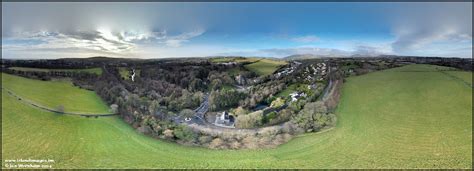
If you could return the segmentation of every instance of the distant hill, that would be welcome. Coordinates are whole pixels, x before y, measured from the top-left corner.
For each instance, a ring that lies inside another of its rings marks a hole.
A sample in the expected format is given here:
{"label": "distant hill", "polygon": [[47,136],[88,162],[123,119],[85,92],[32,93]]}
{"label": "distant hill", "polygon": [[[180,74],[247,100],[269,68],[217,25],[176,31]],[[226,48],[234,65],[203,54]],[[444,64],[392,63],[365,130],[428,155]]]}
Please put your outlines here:
{"label": "distant hill", "polygon": [[362,57],[401,57],[403,56],[391,55],[383,55],[385,54],[379,55],[375,55],[359,54],[355,54],[347,56],[345,55],[339,56],[329,55],[325,55],[307,54],[294,54],[296,55],[291,55],[283,58],[283,59],[288,60],[298,60],[307,59],[324,58],[333,58],[342,57],[340,58],[349,57],[355,57],[353,58]]}
{"label": "distant hill", "polygon": [[334,56],[323,55],[307,54],[294,54],[296,55],[291,55],[283,58],[283,59],[288,60],[297,60],[306,59],[323,58],[332,57]]}

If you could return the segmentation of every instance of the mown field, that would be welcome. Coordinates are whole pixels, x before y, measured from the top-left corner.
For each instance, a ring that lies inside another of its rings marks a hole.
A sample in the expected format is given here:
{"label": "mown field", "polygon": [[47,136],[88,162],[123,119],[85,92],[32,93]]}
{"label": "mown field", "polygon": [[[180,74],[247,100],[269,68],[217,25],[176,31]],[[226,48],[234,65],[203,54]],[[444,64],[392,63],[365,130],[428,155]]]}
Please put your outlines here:
{"label": "mown field", "polygon": [[[304,134],[275,149],[255,150],[212,150],[194,147],[187,147],[150,138],[139,134],[117,117],[88,118],[56,114],[38,110],[19,102],[2,91],[2,149],[3,159],[55,159],[53,167],[58,168],[472,168],[472,88],[467,87],[464,83],[438,72],[433,66],[415,65],[348,78],[343,89],[342,100],[337,110],[338,123],[335,128],[322,133]],[[2,86],[10,84],[20,78],[3,79]],[[35,97],[34,92],[23,90],[25,96]],[[62,91],[44,85],[45,91]],[[464,78],[471,74],[467,72],[456,73]],[[38,86],[27,86],[22,89],[34,88]],[[416,68],[417,72],[406,72]],[[63,84],[58,81],[50,84]],[[49,98],[60,98],[55,95]],[[92,98],[88,96],[82,99]]]}
{"label": "mown field", "polygon": [[99,114],[109,113],[109,109],[105,103],[97,96],[95,92],[82,89],[73,86],[71,82],[67,80],[44,81],[29,79],[21,77],[2,73],[2,87],[12,91],[13,92],[26,100],[30,100],[39,105],[50,108],[56,109],[60,106],[63,106],[65,112],[75,112]]}
{"label": "mown field", "polygon": [[10,69],[21,71],[32,71],[45,72],[56,71],[73,72],[84,72],[91,73],[95,74],[100,75],[102,74],[102,70],[101,68],[97,68],[81,69],[50,69],[38,68],[20,67],[11,67]]}
{"label": "mown field", "polygon": [[276,71],[279,67],[286,64],[286,62],[285,61],[281,61],[266,59],[262,59],[258,61],[250,64],[245,65],[245,68],[258,74],[259,75],[269,75]]}

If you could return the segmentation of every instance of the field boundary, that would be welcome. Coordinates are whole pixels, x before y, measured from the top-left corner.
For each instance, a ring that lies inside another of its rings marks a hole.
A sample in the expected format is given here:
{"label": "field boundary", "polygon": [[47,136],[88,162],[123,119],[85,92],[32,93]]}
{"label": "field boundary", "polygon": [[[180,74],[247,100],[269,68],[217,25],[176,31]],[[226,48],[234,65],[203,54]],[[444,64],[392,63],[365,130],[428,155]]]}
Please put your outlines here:
{"label": "field boundary", "polygon": [[466,81],[458,77],[451,74],[447,73],[447,71],[458,71],[460,70],[448,69],[438,69],[434,71],[414,71],[416,70],[410,71],[411,70],[403,71],[387,71],[390,72],[438,72],[443,74],[451,78],[455,81],[459,81],[463,83],[465,85],[470,88],[474,88],[474,86],[473,84]]}
{"label": "field boundary", "polygon": [[23,103],[39,109],[60,114],[64,114],[71,115],[86,117],[99,117],[114,116],[119,114],[117,113],[101,113],[103,114],[97,113],[88,113],[70,112],[66,112],[60,111],[47,107],[40,105],[36,103],[31,100],[24,98],[18,95],[12,91],[2,86],[2,90],[4,90],[8,93],[7,94],[15,98]]}
{"label": "field boundary", "polygon": [[465,83],[463,84],[469,87],[469,88],[473,88],[474,86],[474,85],[471,84],[473,83],[470,83],[456,76],[450,74],[443,71],[438,71],[441,73],[455,80],[455,81],[459,81],[463,83]]}

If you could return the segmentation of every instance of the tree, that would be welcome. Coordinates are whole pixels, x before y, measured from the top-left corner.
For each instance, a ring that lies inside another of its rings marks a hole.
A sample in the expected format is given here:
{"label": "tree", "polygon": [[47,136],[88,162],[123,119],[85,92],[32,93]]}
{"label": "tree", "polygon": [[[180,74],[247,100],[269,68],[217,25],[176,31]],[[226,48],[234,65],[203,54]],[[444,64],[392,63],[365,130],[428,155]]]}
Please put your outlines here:
{"label": "tree", "polygon": [[272,101],[270,106],[276,108],[283,106],[285,104],[285,100],[279,97],[277,98],[276,99]]}
{"label": "tree", "polygon": [[183,141],[191,143],[194,142],[197,136],[196,135],[191,129],[185,126],[181,125],[174,129],[174,133],[176,137],[177,138]]}
{"label": "tree", "polygon": [[328,113],[328,111],[326,107],[323,102],[317,101],[319,102],[315,102],[306,104],[304,108],[294,117],[292,121],[301,128],[305,129],[308,132],[318,131],[324,127],[333,126],[335,125],[336,119],[335,115]]}
{"label": "tree", "polygon": [[157,100],[153,100],[150,104],[149,109],[148,107],[150,114],[155,115],[157,114],[161,106],[160,105],[158,101]]}
{"label": "tree", "polygon": [[194,117],[195,112],[193,110],[189,109],[183,109],[182,111],[181,109],[180,116],[182,116],[188,118],[192,117],[193,115]]}
{"label": "tree", "polygon": [[233,110],[233,112],[235,116],[244,115],[248,113],[249,112],[242,107],[240,105],[239,107]]}
{"label": "tree", "polygon": [[111,105],[110,106],[110,111],[113,113],[118,113],[118,105],[117,104],[113,104]]}
{"label": "tree", "polygon": [[263,113],[264,112],[260,110],[244,115],[239,115],[236,119],[236,125],[234,125],[238,128],[254,128],[260,126],[262,123]]}

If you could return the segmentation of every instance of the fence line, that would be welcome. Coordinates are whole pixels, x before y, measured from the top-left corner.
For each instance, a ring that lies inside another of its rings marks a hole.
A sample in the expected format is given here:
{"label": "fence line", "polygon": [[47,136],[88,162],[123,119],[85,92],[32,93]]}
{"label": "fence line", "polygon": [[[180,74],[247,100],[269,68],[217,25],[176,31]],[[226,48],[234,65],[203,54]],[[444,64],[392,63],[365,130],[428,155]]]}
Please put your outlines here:
{"label": "fence line", "polygon": [[86,117],[99,117],[114,116],[119,114],[117,113],[104,113],[102,114],[86,113],[68,112],[60,111],[50,108],[37,104],[32,101],[28,99],[23,98],[19,96],[12,91],[2,86],[2,89],[6,91],[10,96],[14,97],[18,100],[24,103],[39,109],[43,110],[60,114],[64,114],[71,115]]}

